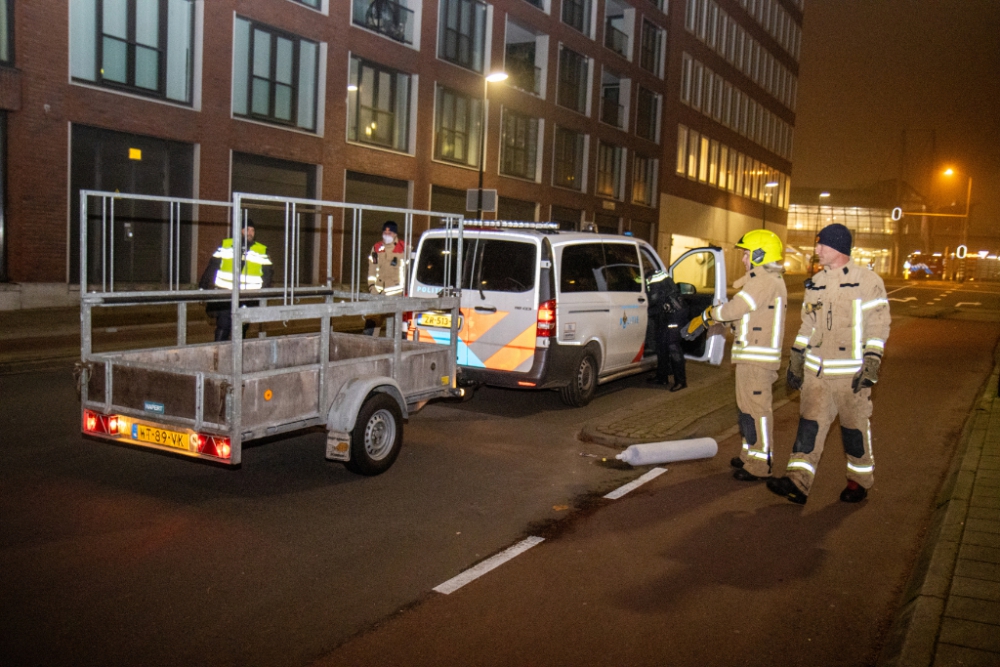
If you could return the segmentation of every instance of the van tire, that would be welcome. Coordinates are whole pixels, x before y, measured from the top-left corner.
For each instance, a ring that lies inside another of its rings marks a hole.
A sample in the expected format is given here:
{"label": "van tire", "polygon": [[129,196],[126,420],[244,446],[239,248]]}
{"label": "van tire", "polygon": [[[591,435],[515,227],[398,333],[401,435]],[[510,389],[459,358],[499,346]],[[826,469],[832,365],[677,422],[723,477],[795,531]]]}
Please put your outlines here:
{"label": "van tire", "polygon": [[592,399],[596,391],[598,376],[598,368],[595,356],[589,351],[585,351],[576,366],[572,379],[568,385],[560,389],[560,395],[563,402],[572,407],[582,407],[587,405]]}
{"label": "van tire", "polygon": [[397,458],[402,445],[402,412],[396,400],[388,394],[376,391],[369,394],[360,408],[351,437],[350,460],[345,462],[345,468],[354,473],[369,476],[379,475],[389,469]]}

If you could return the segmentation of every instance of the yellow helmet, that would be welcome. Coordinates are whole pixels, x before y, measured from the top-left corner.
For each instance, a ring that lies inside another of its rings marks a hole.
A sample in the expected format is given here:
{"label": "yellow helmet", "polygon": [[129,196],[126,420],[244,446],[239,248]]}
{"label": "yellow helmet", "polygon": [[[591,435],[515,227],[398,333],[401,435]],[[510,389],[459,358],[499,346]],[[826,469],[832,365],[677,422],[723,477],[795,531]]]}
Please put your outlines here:
{"label": "yellow helmet", "polygon": [[751,265],[756,266],[781,261],[783,257],[783,245],[779,237],[771,231],[760,229],[746,232],[737,243],[735,247],[749,250]]}

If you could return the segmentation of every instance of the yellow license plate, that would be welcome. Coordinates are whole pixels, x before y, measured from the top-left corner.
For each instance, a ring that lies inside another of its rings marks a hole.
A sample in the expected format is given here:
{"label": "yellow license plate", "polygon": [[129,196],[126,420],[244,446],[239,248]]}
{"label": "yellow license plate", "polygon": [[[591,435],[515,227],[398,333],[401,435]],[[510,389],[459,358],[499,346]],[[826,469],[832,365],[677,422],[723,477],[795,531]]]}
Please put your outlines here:
{"label": "yellow license plate", "polygon": [[168,430],[140,424],[133,424],[132,437],[138,441],[185,450],[189,450],[189,438],[188,434],[181,433]]}
{"label": "yellow license plate", "polygon": [[428,326],[440,328],[451,328],[451,314],[425,313],[421,313],[418,320],[418,324],[424,326]]}

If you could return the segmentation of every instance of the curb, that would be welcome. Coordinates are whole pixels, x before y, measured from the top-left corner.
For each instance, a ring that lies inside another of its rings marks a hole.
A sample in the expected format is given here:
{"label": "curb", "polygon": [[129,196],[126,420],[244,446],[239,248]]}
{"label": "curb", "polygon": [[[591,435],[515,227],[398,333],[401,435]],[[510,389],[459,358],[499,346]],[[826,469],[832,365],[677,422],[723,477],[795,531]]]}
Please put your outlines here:
{"label": "curb", "polygon": [[1000,346],[994,351],[995,367],[979,392],[971,414],[964,424],[950,467],[935,501],[936,506],[923,544],[905,590],[901,606],[894,619],[876,663],[877,667],[929,667],[934,663],[940,630],[953,578],[979,460],[979,448],[974,446],[978,422],[984,417],[989,418],[1000,371]]}

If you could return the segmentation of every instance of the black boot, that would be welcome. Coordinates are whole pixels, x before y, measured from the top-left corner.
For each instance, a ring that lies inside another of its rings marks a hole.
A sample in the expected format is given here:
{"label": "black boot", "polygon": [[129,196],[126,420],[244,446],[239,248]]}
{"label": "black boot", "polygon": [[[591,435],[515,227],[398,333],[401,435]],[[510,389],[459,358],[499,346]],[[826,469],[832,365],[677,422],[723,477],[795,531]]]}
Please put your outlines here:
{"label": "black boot", "polygon": [[766,484],[768,489],[777,495],[784,497],[790,501],[797,504],[804,505],[807,501],[808,496],[797,487],[794,482],[787,477],[770,478]]}
{"label": "black boot", "polygon": [[847,487],[840,493],[840,499],[842,502],[853,503],[857,503],[865,499],[867,495],[867,490],[856,483],[848,483]]}

